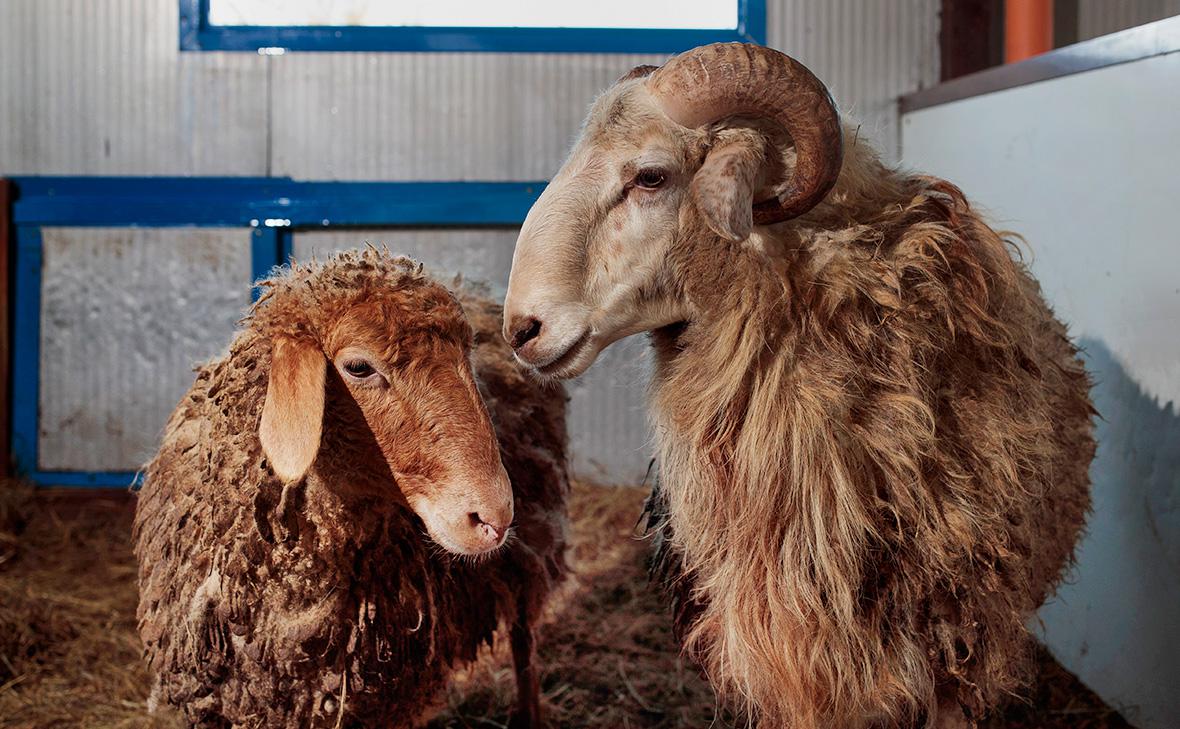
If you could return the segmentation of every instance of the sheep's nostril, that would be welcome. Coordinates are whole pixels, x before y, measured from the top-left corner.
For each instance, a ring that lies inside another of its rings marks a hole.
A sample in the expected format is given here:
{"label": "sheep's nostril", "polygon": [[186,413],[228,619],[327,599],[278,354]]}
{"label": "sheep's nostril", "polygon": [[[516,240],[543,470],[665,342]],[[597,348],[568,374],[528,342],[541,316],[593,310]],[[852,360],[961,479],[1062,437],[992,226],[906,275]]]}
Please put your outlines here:
{"label": "sheep's nostril", "polygon": [[514,350],[518,350],[530,341],[536,338],[541,333],[542,327],[542,322],[536,318],[528,317],[521,317],[512,321],[510,344]]}
{"label": "sheep's nostril", "polygon": [[472,512],[468,516],[472,526],[481,530],[489,536],[494,536],[497,540],[502,539],[510,525],[501,526],[484,520],[478,513]]}

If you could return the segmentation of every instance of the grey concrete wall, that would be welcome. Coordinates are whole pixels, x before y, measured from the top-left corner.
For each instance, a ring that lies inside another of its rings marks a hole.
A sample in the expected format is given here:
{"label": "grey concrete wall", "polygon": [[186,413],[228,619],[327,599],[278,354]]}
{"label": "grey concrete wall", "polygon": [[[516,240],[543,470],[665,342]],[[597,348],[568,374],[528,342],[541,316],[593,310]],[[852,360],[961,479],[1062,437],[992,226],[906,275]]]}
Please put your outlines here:
{"label": "grey concrete wall", "polygon": [[1180,397],[1180,231],[1174,221],[1180,193],[1174,142],[1180,136],[1180,54],[1169,54],[915,111],[903,119],[905,162],[958,183],[974,202],[990,210],[997,224],[1025,235],[1032,252],[1032,266],[1048,298],[1084,349],[1093,380],[1099,450],[1092,468],[1093,508],[1074,572],[1040,613],[1042,635],[1059,660],[1142,729],[1174,729],[1180,718],[1180,422],[1175,409]]}
{"label": "grey concrete wall", "polygon": [[167,416],[191,384],[193,365],[217,354],[227,346],[235,324],[249,303],[251,230],[200,228],[139,229],[91,228],[43,228],[44,263],[41,321],[38,464],[44,470],[136,470],[154,454]]}

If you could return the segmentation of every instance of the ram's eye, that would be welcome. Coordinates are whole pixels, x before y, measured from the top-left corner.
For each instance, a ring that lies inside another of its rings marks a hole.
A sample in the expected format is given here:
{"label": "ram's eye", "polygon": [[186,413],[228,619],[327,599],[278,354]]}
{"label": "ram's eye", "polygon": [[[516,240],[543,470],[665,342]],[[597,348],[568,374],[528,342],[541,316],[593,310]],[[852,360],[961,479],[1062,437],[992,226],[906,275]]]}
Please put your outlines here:
{"label": "ram's eye", "polygon": [[646,169],[638,172],[635,178],[635,185],[640,188],[645,189],[656,189],[663,185],[666,180],[666,176],[663,171],[656,169]]}
{"label": "ram's eye", "polygon": [[343,368],[349,375],[359,379],[365,379],[371,376],[376,372],[371,364],[363,360],[351,360],[344,363]]}

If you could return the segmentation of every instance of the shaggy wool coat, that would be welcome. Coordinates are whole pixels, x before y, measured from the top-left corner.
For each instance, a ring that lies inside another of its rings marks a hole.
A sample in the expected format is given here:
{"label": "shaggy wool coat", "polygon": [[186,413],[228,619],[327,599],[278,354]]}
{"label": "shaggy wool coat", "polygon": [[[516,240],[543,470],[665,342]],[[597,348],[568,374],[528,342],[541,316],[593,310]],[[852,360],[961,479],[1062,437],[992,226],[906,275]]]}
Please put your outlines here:
{"label": "shaggy wool coat", "polygon": [[[415,720],[437,695],[453,665],[473,660],[501,623],[535,622],[546,596],[565,574],[566,439],[563,390],[531,380],[515,363],[499,335],[500,308],[471,290],[461,293],[462,311],[454,298],[415,267],[370,253],[331,263],[327,271],[313,263],[270,283],[270,292],[256,308],[226,354],[204,365],[168,422],[160,450],[147,467],[135,518],[134,539],[139,566],[139,628],[154,681],[151,701],[177,705],[192,725],[289,728],[319,726],[404,726]],[[392,298],[407,319],[386,324],[470,339],[476,376],[500,442],[502,460],[513,484],[516,515],[514,537],[492,557],[473,561],[445,555],[425,537],[423,525],[405,503],[388,495],[397,489],[371,436],[347,417],[348,393],[340,379],[329,377],[320,452],[307,478],[286,488],[268,467],[258,436],[273,334],[315,331],[318,318],[360,297]],[[369,483],[375,488],[337,488],[343,484]]]}
{"label": "shaggy wool coat", "polygon": [[1068,568],[1090,504],[1088,468],[1095,451],[1088,377],[1063,324],[1055,318],[1021,260],[1019,247],[992,229],[956,188],[945,181],[890,170],[850,134],[843,173],[829,198],[808,215],[778,227],[783,242],[779,260],[719,239],[701,224],[684,238],[715,242],[675,248],[670,269],[702,311],[697,321],[654,333],[656,364],[652,395],[662,476],[648,514],[664,539],[657,568],[673,592],[679,635],[720,692],[767,727],[872,729],[976,722],[1021,690],[1027,677],[1031,636],[1026,625]]}

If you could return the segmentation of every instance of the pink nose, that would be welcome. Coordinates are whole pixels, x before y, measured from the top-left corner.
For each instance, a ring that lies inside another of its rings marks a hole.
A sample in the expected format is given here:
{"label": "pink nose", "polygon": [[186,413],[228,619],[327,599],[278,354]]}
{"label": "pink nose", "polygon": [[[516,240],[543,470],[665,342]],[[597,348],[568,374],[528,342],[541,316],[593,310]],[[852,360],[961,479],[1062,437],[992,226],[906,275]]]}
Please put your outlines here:
{"label": "pink nose", "polygon": [[476,527],[477,531],[484,541],[493,545],[497,545],[503,541],[510,527],[510,523],[505,523],[501,524],[494,521],[486,521],[479,513],[473,512],[468,515],[472,525]]}
{"label": "pink nose", "polygon": [[535,318],[517,315],[512,317],[507,323],[505,330],[505,338],[514,350],[519,350],[525,345],[540,335],[543,325],[541,321]]}

